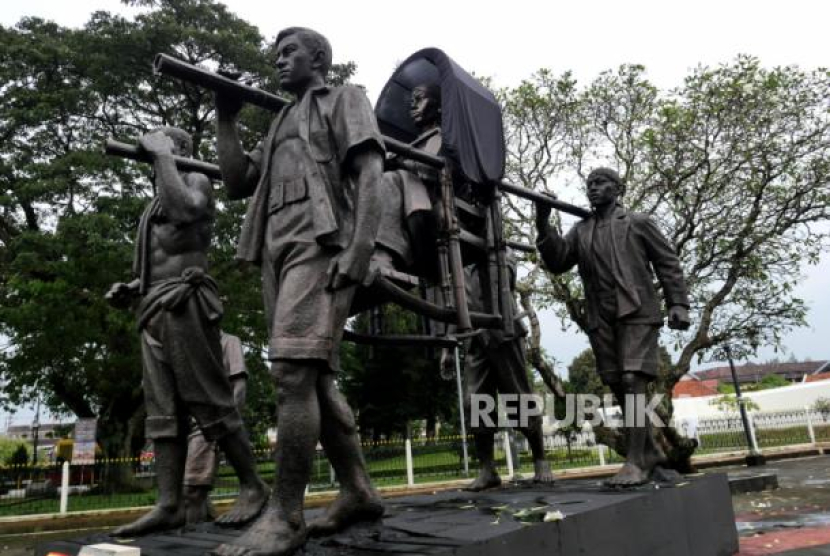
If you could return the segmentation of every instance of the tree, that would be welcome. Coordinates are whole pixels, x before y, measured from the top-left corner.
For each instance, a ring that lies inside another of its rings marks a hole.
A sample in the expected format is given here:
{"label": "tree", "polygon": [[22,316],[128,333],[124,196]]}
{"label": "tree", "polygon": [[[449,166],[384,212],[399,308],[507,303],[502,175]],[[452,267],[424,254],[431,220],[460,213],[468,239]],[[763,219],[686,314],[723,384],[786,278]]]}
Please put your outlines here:
{"label": "tree", "polygon": [[610,392],[608,388],[604,386],[596,370],[596,361],[592,350],[589,348],[579,354],[568,367],[568,381],[571,391],[577,394],[590,394],[600,397]]}
{"label": "tree", "polygon": [[[789,386],[792,384],[785,378],[779,375],[772,373],[762,376],[761,380],[753,383],[748,383],[741,385],[741,391],[757,391]],[[735,394],[735,388],[733,384],[727,383],[722,383],[718,385],[718,392],[726,394]]]}
{"label": "tree", "polygon": [[763,390],[784,387],[792,385],[787,379],[779,375],[771,373],[764,376],[758,384],[756,390]]}
{"label": "tree", "polygon": [[6,465],[27,464],[31,450],[31,446],[25,441],[0,437],[0,462]]}
{"label": "tree", "polygon": [[[533,305],[531,289],[524,287],[517,287],[516,292],[523,310],[527,316],[530,327],[526,345],[528,349],[528,361],[539,377],[547,390],[557,398],[563,398],[565,394],[564,383],[555,372],[555,359],[548,356],[541,345],[541,330],[537,313]],[[541,388],[535,389],[541,392]]]}
{"label": "tree", "polygon": [[830,416],[830,398],[821,397],[816,399],[811,409],[821,414],[824,420],[827,420],[828,416]]}
{"label": "tree", "polygon": [[[667,395],[695,358],[717,357],[716,349],[727,342],[740,357],[755,352],[760,345],[779,345],[783,333],[805,323],[806,305],[792,293],[805,265],[815,263],[827,242],[828,233],[812,225],[830,217],[830,188],[828,180],[830,144],[829,83],[827,70],[804,71],[794,67],[763,68],[756,59],[742,55],[727,65],[696,68],[678,88],[662,93],[648,81],[642,66],[628,65],[606,72],[582,89],[567,72],[559,77],[544,69],[518,87],[502,91],[508,146],[508,177],[528,188],[561,193],[565,185],[581,183],[590,168],[600,165],[616,166],[628,185],[624,201],[629,210],[648,213],[658,221],[677,248],[691,290],[693,329],[665,336],[676,354],[671,366],[659,376],[655,389]],[[534,253],[527,256],[523,287],[535,292],[534,301],[540,306],[554,306],[562,316],[585,328],[581,285],[575,275],[545,276]],[[523,201],[507,199],[511,238],[533,241],[532,212]],[[678,468],[688,461],[688,445],[673,454]],[[666,396],[665,417],[671,414],[670,396]],[[671,448],[682,448],[673,441],[666,443]],[[661,432],[676,437],[670,428]]]}
{"label": "tree", "polygon": [[12,453],[6,461],[7,464],[11,466],[17,466],[22,467],[27,465],[29,461],[29,453],[26,445],[20,444]]}
{"label": "tree", "polygon": [[[3,137],[2,188],[3,271],[0,280],[0,331],[10,338],[10,348],[2,355],[0,370],[9,404],[22,403],[42,391],[50,408],[73,412],[79,417],[101,416],[101,435],[115,439],[131,438],[140,404],[140,376],[134,360],[139,355],[129,317],[110,311],[100,296],[107,282],[118,277],[122,268],[129,264],[129,249],[122,239],[133,225],[126,216],[137,212],[138,188],[125,188],[125,201],[115,208],[106,193],[114,190],[106,181],[117,181],[119,168],[95,153],[102,138],[102,129],[92,121],[97,94],[90,84],[94,73],[89,70],[89,33],[60,28],[43,20],[27,19],[13,29],[2,29],[0,70],[5,87],[0,126]],[[110,456],[126,455],[120,448]]]}
{"label": "tree", "polygon": [[[715,407],[720,411],[726,413],[734,413],[739,411],[741,403],[734,394],[725,394],[723,396],[710,400],[709,405]],[[760,409],[759,405],[751,399],[747,398],[741,398],[743,399],[742,403],[747,411],[756,411]]]}
{"label": "tree", "polygon": [[[101,145],[105,138],[131,139],[160,125],[177,125],[192,133],[197,157],[212,158],[213,102],[211,93],[174,79],[160,79],[152,74],[151,61],[158,52],[173,54],[190,62],[241,73],[244,80],[272,90],[277,82],[271,49],[255,28],[212,0],[135,1],[151,8],[132,20],[97,11],[82,29],[68,29],[37,18],[25,18],[13,28],[0,27],[0,80],[4,102],[0,107],[0,332],[9,338],[9,346],[0,356],[0,380],[4,385],[4,403],[14,405],[27,402],[40,392],[51,410],[99,419],[99,440],[107,458],[135,455],[143,443],[140,357],[133,315],[111,309],[101,298],[111,282],[129,279],[135,230],[142,210],[153,194],[147,167],[102,156]],[[245,203],[229,203],[221,190],[210,270],[223,290],[225,330],[240,336],[249,349],[252,382],[263,390],[251,392],[258,411],[270,409],[264,398],[273,392],[264,364],[255,360],[267,341],[256,269],[241,267],[232,260]],[[250,106],[243,113],[246,142],[263,135],[271,115]],[[335,66],[334,77],[345,80],[354,70],[353,64]],[[269,421],[273,411],[254,419],[255,424]],[[115,484],[126,478],[109,473]]]}

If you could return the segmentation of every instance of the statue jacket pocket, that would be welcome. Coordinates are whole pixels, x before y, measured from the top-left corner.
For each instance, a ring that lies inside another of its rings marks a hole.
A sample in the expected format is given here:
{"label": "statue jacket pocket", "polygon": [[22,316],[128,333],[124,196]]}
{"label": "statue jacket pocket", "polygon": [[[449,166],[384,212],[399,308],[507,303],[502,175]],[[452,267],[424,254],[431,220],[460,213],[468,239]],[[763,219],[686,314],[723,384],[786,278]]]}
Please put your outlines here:
{"label": "statue jacket pocket", "polygon": [[269,213],[273,213],[279,210],[284,206],[294,203],[302,201],[308,198],[308,184],[305,176],[298,176],[300,177],[281,181],[272,185],[269,202]]}
{"label": "statue jacket pocket", "polygon": [[331,161],[334,157],[334,150],[330,138],[328,129],[325,128],[321,129],[312,129],[309,135],[310,150],[315,161],[320,164],[325,164]]}

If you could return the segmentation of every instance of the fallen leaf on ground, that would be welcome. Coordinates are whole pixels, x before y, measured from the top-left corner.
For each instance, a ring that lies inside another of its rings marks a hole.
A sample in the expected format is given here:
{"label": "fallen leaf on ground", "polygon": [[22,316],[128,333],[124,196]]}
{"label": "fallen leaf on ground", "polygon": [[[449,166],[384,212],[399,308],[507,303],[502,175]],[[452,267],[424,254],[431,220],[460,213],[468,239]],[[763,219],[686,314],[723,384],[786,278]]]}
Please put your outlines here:
{"label": "fallen leaf on ground", "polygon": [[565,516],[560,510],[551,511],[546,513],[543,520],[545,522],[550,522],[559,521],[565,518]]}

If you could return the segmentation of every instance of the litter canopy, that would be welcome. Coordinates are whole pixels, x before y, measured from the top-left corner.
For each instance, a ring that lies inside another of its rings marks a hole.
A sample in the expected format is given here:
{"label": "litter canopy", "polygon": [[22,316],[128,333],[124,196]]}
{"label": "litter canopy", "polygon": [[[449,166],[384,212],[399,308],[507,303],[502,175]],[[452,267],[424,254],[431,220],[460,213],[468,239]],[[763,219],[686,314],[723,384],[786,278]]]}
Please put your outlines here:
{"label": "litter canopy", "polygon": [[412,142],[419,134],[409,115],[412,90],[421,85],[440,85],[442,100],[442,155],[451,159],[470,181],[481,184],[499,182],[503,176],[505,161],[504,135],[501,110],[493,94],[442,51],[436,48],[427,48],[413,54],[399,66],[382,90],[375,109],[376,117],[382,133],[405,142]]}

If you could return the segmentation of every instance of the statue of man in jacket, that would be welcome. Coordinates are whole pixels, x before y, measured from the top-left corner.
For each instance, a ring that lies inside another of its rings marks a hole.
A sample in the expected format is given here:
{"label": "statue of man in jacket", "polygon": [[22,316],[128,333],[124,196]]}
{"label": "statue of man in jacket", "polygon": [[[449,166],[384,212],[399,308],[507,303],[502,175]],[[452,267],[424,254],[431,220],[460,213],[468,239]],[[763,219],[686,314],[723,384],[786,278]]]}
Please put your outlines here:
{"label": "statue of man in jacket", "polygon": [[685,279],[674,249],[648,214],[628,213],[618,201],[624,192],[624,184],[617,172],[609,168],[597,168],[587,177],[587,194],[594,214],[578,223],[563,238],[549,225],[550,207],[542,203],[536,205],[537,246],[545,266],[551,273],[564,273],[577,265],[585,289],[587,333],[596,359],[597,370],[604,384],[609,386],[622,407],[629,430],[626,463],[616,475],[607,481],[608,485],[618,487],[634,486],[648,482],[654,469],[664,463],[665,455],[653,439],[650,423],[637,399],[644,400],[649,383],[655,379],[658,369],[658,340],[663,321],[659,299],[654,283],[655,274],[661,285],[668,311],[669,328],[686,329],[690,324],[688,312],[689,303]]}
{"label": "statue of man in jacket", "polygon": [[[214,551],[223,556],[285,556],[302,547],[308,534],[326,535],[356,522],[379,519],[385,511],[380,497],[370,481],[360,447],[354,415],[336,385],[341,337],[357,286],[367,278],[380,220],[380,184],[385,150],[371,106],[363,91],[352,85],[335,87],[325,84],[333,55],[329,41],[322,35],[310,29],[295,27],[282,30],[276,38],[276,67],[281,87],[297,99],[278,113],[263,141],[251,152],[243,151],[236,123],[241,104],[232,97],[217,94],[217,152],[225,186],[231,199],[251,198],[239,242],[237,257],[261,266],[265,311],[268,319],[271,371],[278,384],[279,441],[277,446],[275,487],[267,509],[246,533]],[[324,514],[306,526],[303,511],[304,492],[309,481],[318,440],[328,455],[342,489]]]}

